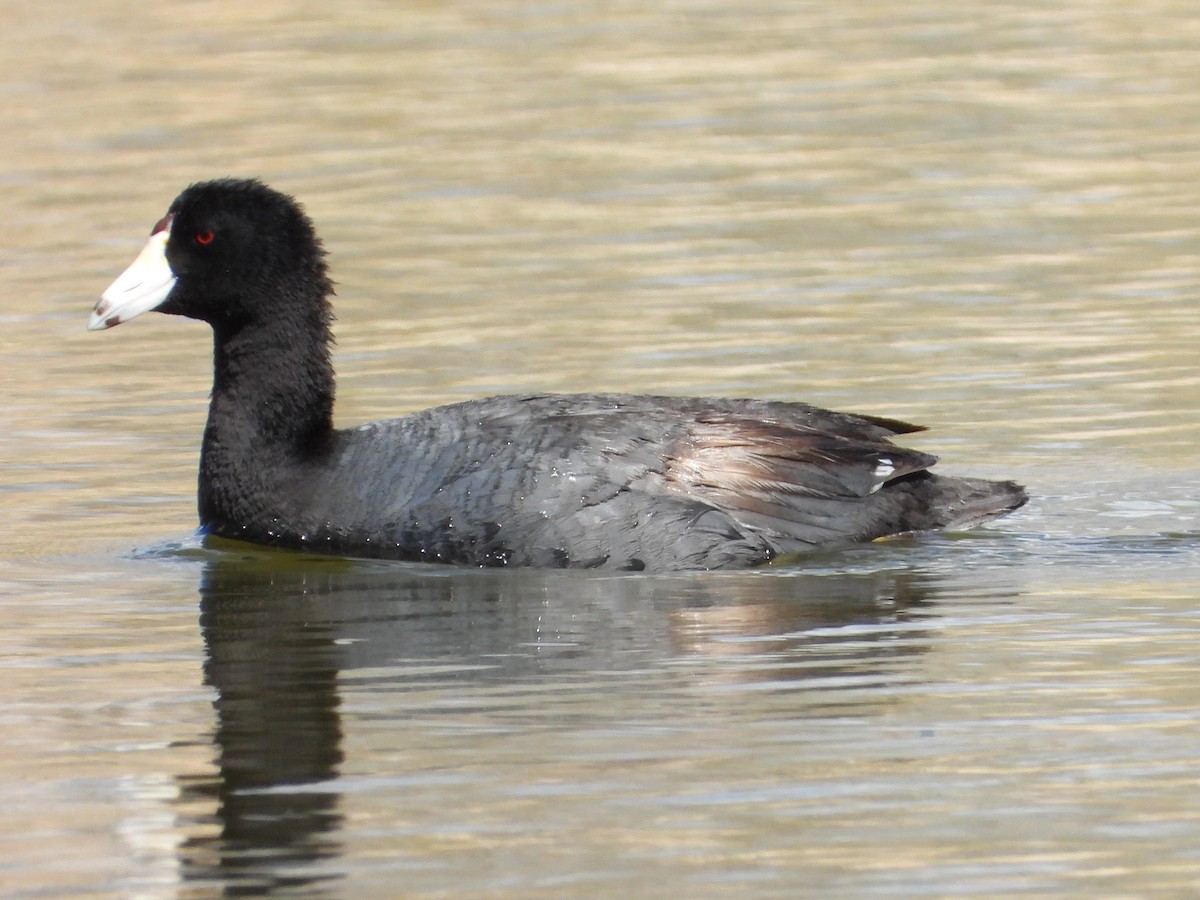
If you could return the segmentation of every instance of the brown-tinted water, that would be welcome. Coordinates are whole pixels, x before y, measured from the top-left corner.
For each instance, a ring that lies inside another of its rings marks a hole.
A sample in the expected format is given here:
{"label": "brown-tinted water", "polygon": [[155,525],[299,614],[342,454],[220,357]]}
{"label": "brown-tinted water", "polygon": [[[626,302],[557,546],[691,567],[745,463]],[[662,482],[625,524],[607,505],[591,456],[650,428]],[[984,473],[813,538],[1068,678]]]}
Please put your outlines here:
{"label": "brown-tinted water", "polygon": [[[0,335],[8,393],[0,414],[1,889],[7,896],[186,896],[246,892],[388,897],[1190,894],[1200,885],[1198,655],[1200,575],[1198,370],[1200,21],[1186,4],[887,3],[423,3],[122,5],[106,1],[6,8],[0,33],[1,146]],[[83,331],[90,307],[183,184],[223,174],[259,176],[302,199],[324,234],[338,284],[339,420],[343,425],[491,392],[530,390],[654,390],[796,399],[928,423],[914,443],[941,455],[947,471],[1023,480],[1035,499],[1016,516],[974,534],[880,543],[769,572],[658,578],[471,571],[300,559],[195,539],[194,473],[210,372],[210,336],[198,324],[151,315],[101,336]]]}

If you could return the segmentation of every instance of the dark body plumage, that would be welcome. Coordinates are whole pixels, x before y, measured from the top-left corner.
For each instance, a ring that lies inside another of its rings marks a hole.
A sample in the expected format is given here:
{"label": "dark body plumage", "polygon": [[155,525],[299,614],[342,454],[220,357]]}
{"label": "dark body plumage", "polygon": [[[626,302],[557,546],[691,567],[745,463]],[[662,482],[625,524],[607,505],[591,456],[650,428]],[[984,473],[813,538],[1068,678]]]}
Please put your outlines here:
{"label": "dark body plumage", "polygon": [[[324,255],[311,224],[295,202],[257,182],[224,180],[193,185],[176,199],[168,215],[165,254],[176,280],[157,310],[205,320],[214,328],[214,386],[200,464],[199,505],[202,526],[210,533],[263,544],[347,555],[494,566],[505,565],[663,570],[748,566],[796,552],[905,532],[968,527],[1021,506],[1026,494],[1018,484],[939,476],[926,471],[937,458],[895,446],[890,437],[921,429],[893,420],[844,414],[797,403],[611,394],[507,396],[471,401],[350,429],[334,430],[329,293]],[[125,316],[102,301],[92,319],[102,327],[119,323]]]}

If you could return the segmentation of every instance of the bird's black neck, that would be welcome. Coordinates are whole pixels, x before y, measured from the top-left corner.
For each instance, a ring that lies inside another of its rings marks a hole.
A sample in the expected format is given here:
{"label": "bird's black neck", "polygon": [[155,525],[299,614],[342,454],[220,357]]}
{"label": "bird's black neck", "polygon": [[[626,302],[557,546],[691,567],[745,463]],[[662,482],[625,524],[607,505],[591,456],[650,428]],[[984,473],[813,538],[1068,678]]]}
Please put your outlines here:
{"label": "bird's black neck", "polygon": [[282,496],[295,496],[296,482],[302,484],[307,463],[319,458],[329,446],[333,431],[334,376],[330,352],[331,334],[327,318],[311,321],[273,321],[265,325],[236,328],[214,326],[214,381],[201,455],[199,479],[199,509],[202,524],[227,534],[240,521],[261,520],[264,514],[286,514],[275,508]]}
{"label": "bird's black neck", "polygon": [[272,323],[269,328],[245,327],[231,334],[214,330],[214,378],[209,426],[228,420],[241,420],[240,427],[253,429],[257,442],[302,456],[327,437],[332,428],[335,381],[330,352],[331,335],[325,323]]}

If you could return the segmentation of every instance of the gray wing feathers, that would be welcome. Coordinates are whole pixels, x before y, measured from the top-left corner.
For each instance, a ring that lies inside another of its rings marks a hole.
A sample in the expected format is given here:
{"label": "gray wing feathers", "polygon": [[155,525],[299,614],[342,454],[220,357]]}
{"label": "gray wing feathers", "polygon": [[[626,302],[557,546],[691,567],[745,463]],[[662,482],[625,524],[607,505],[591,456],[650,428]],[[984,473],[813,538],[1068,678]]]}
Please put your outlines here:
{"label": "gray wing feathers", "polygon": [[[889,483],[922,475],[937,457],[895,446],[888,438],[920,429],[907,423],[827,411],[801,404],[694,398],[538,395],[472,401],[340,433],[339,460],[323,472],[351,473],[313,486],[314,507],[386,524],[398,548],[416,534],[422,547],[436,534],[443,558],[478,563],[489,560],[540,565],[618,565],[681,568],[742,564],[824,544],[869,538],[903,529],[903,505],[911,502],[913,485],[886,490]],[[411,447],[414,457],[396,453],[396,447]],[[369,480],[353,481],[354,473],[371,473]],[[354,531],[354,521],[331,524]]]}

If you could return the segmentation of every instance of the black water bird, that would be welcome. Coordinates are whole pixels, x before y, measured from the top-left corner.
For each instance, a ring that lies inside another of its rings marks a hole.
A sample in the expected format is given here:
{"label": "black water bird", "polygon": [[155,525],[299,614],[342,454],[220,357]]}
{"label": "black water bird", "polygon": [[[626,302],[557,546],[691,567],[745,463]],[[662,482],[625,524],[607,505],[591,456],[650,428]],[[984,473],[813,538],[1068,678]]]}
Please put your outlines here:
{"label": "black water bird", "polygon": [[598,567],[652,571],[744,567],[802,551],[910,532],[970,527],[1020,507],[1027,495],[1019,484],[931,474],[936,457],[897,446],[889,438],[922,429],[896,420],[831,411],[800,403],[619,394],[493,396],[345,429],[335,429],[330,294],[325,254],[310,220],[297,202],[257,181],[224,179],[191,185],[175,199],[134,262],[101,297],[88,324],[91,330],[107,329],[149,310],[201,319],[214,330],[214,381],[200,458],[199,515],[204,532],[265,545],[344,555],[491,566]]}

